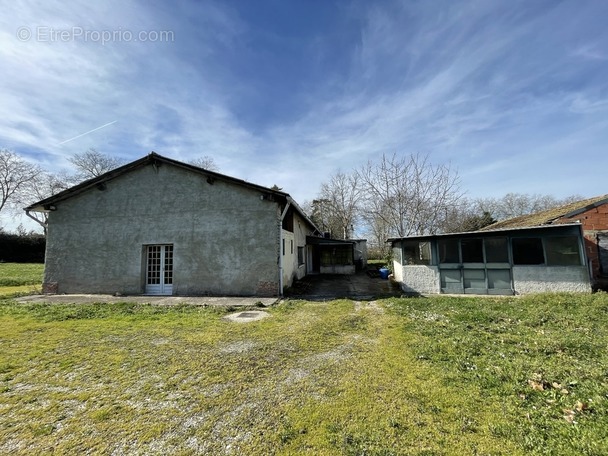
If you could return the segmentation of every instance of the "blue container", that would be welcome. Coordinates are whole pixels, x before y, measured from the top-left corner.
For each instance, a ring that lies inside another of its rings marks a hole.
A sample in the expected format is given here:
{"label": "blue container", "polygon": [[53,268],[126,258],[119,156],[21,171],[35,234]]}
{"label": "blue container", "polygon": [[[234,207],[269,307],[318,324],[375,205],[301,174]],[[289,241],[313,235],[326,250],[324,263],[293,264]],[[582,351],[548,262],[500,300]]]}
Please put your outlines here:
{"label": "blue container", "polygon": [[380,278],[385,280],[389,278],[388,277],[390,272],[390,270],[386,268],[382,268],[380,269],[379,270]]}

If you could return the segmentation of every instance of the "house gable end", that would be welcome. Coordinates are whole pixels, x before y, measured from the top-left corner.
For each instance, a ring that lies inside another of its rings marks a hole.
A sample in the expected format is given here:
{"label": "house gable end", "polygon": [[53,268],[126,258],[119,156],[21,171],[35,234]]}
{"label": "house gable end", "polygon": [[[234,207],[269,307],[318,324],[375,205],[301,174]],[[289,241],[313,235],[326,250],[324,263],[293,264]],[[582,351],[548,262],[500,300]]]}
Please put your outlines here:
{"label": "house gable end", "polygon": [[26,211],[51,211],[56,204],[82,193],[96,189],[101,191],[105,190],[111,181],[145,166],[151,166],[156,169],[166,165],[175,166],[199,174],[206,180],[207,184],[212,185],[219,180],[253,190],[260,193],[260,199],[275,202],[287,201],[288,194],[245,181],[168,158],[153,152],[146,156],[96,177],[85,181],[47,198],[37,202],[25,208]]}

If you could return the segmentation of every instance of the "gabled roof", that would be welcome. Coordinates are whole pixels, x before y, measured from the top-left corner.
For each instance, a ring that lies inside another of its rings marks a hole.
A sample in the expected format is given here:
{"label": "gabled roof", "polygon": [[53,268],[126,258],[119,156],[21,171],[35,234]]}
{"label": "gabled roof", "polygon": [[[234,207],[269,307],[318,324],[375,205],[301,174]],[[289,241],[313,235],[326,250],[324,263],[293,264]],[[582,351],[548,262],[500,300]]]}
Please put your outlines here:
{"label": "gabled roof", "polygon": [[482,231],[489,230],[524,227],[531,227],[551,224],[555,221],[562,218],[570,218],[598,206],[608,203],[608,194],[575,202],[554,208],[532,214],[520,216],[506,220],[500,221],[486,227],[482,228]]}
{"label": "gabled roof", "polygon": [[148,155],[91,179],[87,180],[54,195],[37,202],[25,208],[25,211],[48,212],[53,205],[96,187],[101,187],[107,182],[136,169],[148,165],[159,166],[163,164],[168,164],[200,174],[210,183],[217,181],[223,181],[261,192],[264,197],[280,202],[290,203],[303,218],[317,231],[319,230],[288,193],[272,189],[219,173],[182,162],[152,152]]}

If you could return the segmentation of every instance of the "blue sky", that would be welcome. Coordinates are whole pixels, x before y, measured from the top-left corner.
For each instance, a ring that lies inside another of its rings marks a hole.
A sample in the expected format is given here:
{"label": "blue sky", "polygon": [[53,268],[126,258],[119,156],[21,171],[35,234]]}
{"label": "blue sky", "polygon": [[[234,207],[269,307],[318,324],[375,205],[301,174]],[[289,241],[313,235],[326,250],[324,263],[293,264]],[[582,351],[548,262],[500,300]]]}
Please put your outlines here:
{"label": "blue sky", "polygon": [[338,170],[347,171],[383,153],[425,153],[436,163],[451,163],[460,173],[463,189],[471,196],[499,196],[511,192],[593,196],[608,193],[606,174],[608,160],[608,2],[601,0],[452,1],[244,0],[175,2],[114,0],[98,2],[24,0],[5,4],[0,19],[0,146],[11,148],[53,172],[68,168],[67,157],[91,148],[132,161],[152,151],[183,161],[206,155],[213,157],[223,173],[266,186],[278,185],[300,202],[314,198],[322,182]]}

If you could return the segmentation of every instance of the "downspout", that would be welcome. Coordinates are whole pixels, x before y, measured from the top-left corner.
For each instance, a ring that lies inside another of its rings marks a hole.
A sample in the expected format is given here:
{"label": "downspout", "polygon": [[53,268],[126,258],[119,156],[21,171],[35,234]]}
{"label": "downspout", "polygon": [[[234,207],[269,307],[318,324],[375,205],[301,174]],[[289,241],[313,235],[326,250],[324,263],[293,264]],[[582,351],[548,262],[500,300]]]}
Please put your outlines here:
{"label": "downspout", "polygon": [[287,198],[287,203],[279,219],[278,225],[279,233],[279,259],[278,263],[279,267],[279,296],[283,298],[283,242],[282,227],[283,221],[291,204],[291,199]]}
{"label": "downspout", "polygon": [[44,236],[45,235],[47,234],[47,224],[42,222],[38,219],[30,214],[30,210],[29,209],[25,209],[26,216],[27,216],[36,222],[43,227]]}

